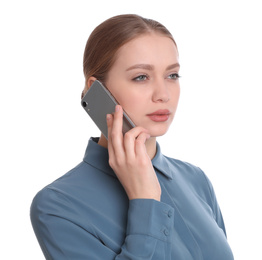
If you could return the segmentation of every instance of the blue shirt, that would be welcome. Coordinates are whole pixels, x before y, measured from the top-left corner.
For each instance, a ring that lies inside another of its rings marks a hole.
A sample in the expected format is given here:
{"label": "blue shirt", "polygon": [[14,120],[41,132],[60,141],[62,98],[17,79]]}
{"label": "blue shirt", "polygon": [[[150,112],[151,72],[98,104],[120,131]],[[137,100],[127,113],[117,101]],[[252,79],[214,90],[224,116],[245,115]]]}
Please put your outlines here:
{"label": "blue shirt", "polygon": [[225,229],[221,213],[211,184],[201,169],[188,163],[166,157],[161,152],[157,143],[157,153],[152,162],[162,189],[161,202],[148,199],[136,199],[129,201],[123,188],[108,163],[108,150],[97,144],[97,139],[91,138],[87,147],[84,159],[80,164],[66,174],[43,189],[35,197],[31,206],[31,219],[34,230],[46,259],[95,260],[127,259],[162,260],[232,260],[233,256],[227,241]]}

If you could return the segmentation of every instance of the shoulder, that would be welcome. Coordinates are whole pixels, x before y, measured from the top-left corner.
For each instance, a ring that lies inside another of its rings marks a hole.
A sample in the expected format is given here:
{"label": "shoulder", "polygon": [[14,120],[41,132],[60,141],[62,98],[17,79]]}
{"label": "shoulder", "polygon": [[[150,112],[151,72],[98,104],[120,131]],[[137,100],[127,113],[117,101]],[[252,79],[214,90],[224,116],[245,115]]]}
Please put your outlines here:
{"label": "shoulder", "polygon": [[82,162],[81,163],[57,179],[43,188],[37,193],[33,199],[31,206],[31,215],[35,215],[44,213],[45,215],[52,211],[52,214],[57,211],[63,211],[62,209],[70,208],[73,201],[80,193],[81,195],[81,191],[84,187],[88,188],[88,176],[87,178],[88,173],[93,171],[90,169],[88,169],[88,165]]}
{"label": "shoulder", "polygon": [[200,201],[201,201],[202,205],[205,205],[211,209],[216,220],[224,230],[224,226],[221,214],[213,186],[207,175],[203,171],[201,168],[190,163],[186,162],[176,159],[166,157],[169,163],[170,167],[168,167],[174,171],[173,178],[173,182],[174,180],[186,194],[191,194],[191,198],[193,197]]}
{"label": "shoulder", "polygon": [[170,167],[172,167],[176,175],[177,174],[183,174],[184,177],[189,179],[195,180],[202,181],[206,182],[206,176],[204,172],[203,172],[201,168],[188,162],[173,158],[166,156],[164,156],[166,159]]}
{"label": "shoulder", "polygon": [[125,199],[124,192],[120,183],[116,179],[116,178],[100,170],[85,162],[82,162],[59,178],[39,191],[34,198],[31,205],[31,218],[39,218],[39,216],[48,214],[57,215],[61,217],[81,213],[83,215],[88,215],[93,209],[98,208],[105,209],[104,203],[108,201],[108,208],[113,201],[119,204]]}
{"label": "shoulder", "polygon": [[69,209],[70,207],[71,202],[70,201],[67,197],[64,191],[57,188],[51,184],[50,184],[39,191],[35,196],[31,204],[30,212],[31,220],[33,223],[39,221],[49,215],[58,216],[62,214],[66,210],[64,209]]}
{"label": "shoulder", "polygon": [[209,179],[202,169],[199,167],[188,162],[172,158],[165,156],[169,164],[169,166],[174,172],[174,176],[175,180],[186,184],[190,189],[195,191],[200,195],[204,197],[209,200],[211,200],[214,195],[214,192],[213,187]]}

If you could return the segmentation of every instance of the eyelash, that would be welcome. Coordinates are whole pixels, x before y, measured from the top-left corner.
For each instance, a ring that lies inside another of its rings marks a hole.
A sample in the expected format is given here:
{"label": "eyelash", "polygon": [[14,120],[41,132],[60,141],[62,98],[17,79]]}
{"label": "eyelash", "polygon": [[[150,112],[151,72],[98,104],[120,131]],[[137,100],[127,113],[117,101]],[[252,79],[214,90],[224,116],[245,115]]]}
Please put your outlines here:
{"label": "eyelash", "polygon": [[171,78],[169,77],[172,76],[174,77],[170,77],[172,78],[170,79],[177,80],[181,77],[178,73],[175,73],[171,74],[167,77]]}
{"label": "eyelash", "polygon": [[[149,76],[145,74],[142,74],[132,79],[134,81],[143,81],[149,78]],[[177,73],[173,73],[169,75],[168,78],[175,80],[178,80],[181,76]]]}
{"label": "eyelash", "polygon": [[[147,80],[149,78],[148,75],[144,74],[142,74],[138,76],[134,78],[133,77],[133,81],[144,81],[146,77]],[[140,78],[144,77],[143,78],[143,79]]]}

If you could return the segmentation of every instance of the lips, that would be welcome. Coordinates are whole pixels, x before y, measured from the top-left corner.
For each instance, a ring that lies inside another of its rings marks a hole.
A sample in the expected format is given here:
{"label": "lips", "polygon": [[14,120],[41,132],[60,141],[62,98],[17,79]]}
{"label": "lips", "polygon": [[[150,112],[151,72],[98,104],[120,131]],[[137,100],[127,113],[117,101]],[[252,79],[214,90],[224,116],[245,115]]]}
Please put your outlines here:
{"label": "lips", "polygon": [[163,110],[158,110],[150,114],[147,114],[147,115],[152,121],[159,122],[164,122],[168,120],[170,115],[171,114],[169,110],[165,109],[161,109]]}

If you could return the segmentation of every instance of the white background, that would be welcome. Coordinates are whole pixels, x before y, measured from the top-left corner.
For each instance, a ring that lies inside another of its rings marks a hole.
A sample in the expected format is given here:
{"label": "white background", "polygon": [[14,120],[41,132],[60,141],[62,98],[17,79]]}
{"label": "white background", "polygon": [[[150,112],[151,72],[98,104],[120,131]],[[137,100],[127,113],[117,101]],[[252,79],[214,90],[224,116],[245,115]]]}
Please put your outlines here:
{"label": "white background", "polygon": [[0,85],[1,89],[0,102],[1,124],[0,148],[1,200],[1,259],[44,259],[32,229],[29,217],[30,204],[37,191],[72,168],[82,160],[87,142],[90,136],[97,136],[99,133],[80,105],[80,97],[84,82],[82,70],[82,58],[86,41],[91,31],[101,22],[114,15],[126,13],[134,13],[160,21],[171,31],[178,44],[181,67],[181,100],[174,123],[167,135],[159,139],[163,152],[170,156],[190,162],[202,168],[213,183],[224,218],[231,247],[237,260],[262,259],[261,246],[262,218],[261,201],[262,195],[261,186],[262,128],[261,124],[262,102],[262,81],[261,76],[262,44],[261,30],[262,20],[260,1],[249,0],[243,1],[182,0],[162,1],[65,1],[10,1],[1,1],[0,8],[1,43],[0,52]]}

